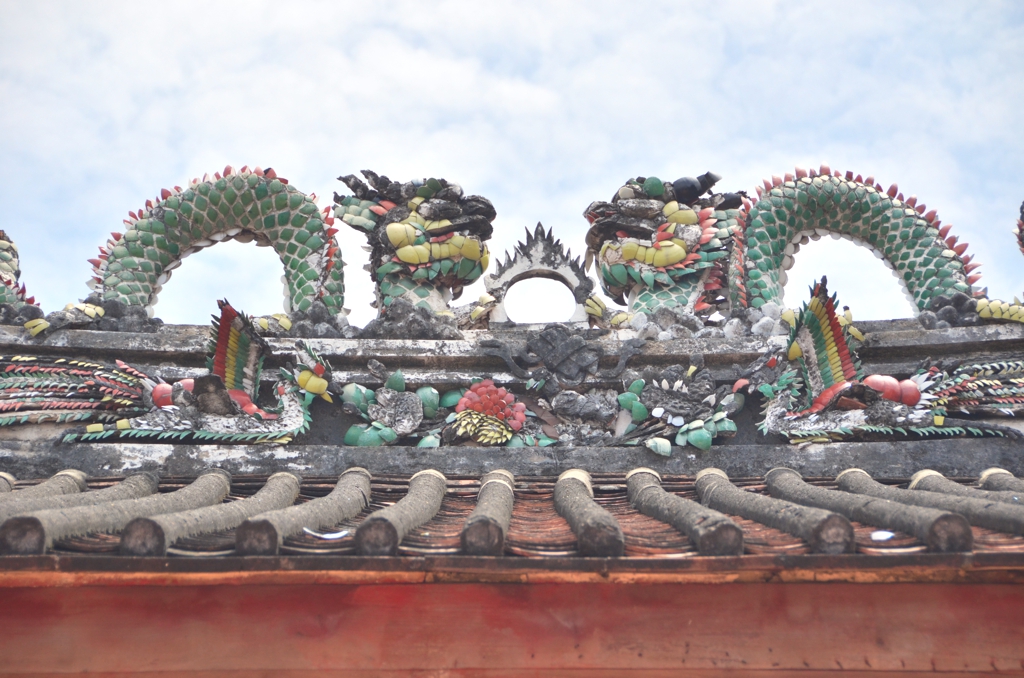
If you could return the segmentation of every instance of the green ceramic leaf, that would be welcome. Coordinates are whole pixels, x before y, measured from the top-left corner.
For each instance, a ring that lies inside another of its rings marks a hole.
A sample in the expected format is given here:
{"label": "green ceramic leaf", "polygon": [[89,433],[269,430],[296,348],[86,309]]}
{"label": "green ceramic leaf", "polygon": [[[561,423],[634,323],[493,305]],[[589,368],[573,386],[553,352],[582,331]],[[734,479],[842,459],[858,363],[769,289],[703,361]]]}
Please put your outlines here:
{"label": "green ceramic leaf", "polygon": [[665,438],[656,437],[645,441],[645,446],[652,450],[656,454],[667,457],[672,456],[671,443]]}
{"label": "green ceramic leaf", "polygon": [[455,406],[464,394],[467,389],[459,389],[446,392],[440,399],[439,403],[440,407],[450,408]]}
{"label": "green ceramic leaf", "polygon": [[399,370],[397,370],[389,376],[385,383],[385,387],[400,392],[405,392],[405,383],[404,376],[399,368]]}
{"label": "green ceramic leaf", "polygon": [[697,448],[703,451],[710,449],[712,442],[712,436],[703,426],[702,428],[689,431],[687,434],[687,442]]}
{"label": "green ceramic leaf", "polygon": [[624,409],[632,411],[634,403],[639,401],[637,394],[629,391],[618,395],[617,399],[620,406]]}
{"label": "green ceramic leaf", "polygon": [[436,414],[439,405],[440,397],[438,391],[432,387],[425,386],[417,389],[416,393],[422,402],[424,414],[425,418],[433,418]]}
{"label": "green ceramic leaf", "polygon": [[373,428],[371,427],[362,432],[359,436],[356,445],[361,446],[381,446],[384,442],[379,429]]}
{"label": "green ceramic leaf", "polygon": [[355,424],[349,428],[344,437],[344,444],[350,446],[358,445],[361,436],[369,427],[364,424]]}

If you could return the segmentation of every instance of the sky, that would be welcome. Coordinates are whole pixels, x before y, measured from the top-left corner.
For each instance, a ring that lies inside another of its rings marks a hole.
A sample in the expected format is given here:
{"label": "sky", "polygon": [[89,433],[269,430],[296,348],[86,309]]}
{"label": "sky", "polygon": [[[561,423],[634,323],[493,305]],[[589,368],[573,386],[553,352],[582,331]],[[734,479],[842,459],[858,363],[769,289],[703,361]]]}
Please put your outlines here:
{"label": "sky", "polygon": [[[442,176],[492,200],[498,213],[490,247],[497,260],[540,221],[579,256],[587,226],[581,213],[592,200],[607,200],[625,180],[640,175],[670,180],[711,170],[723,175],[720,190],[751,190],[762,178],[824,163],[893,184],[931,207],[971,249],[991,295],[1007,299],[1024,291],[1024,262],[1011,234],[1024,193],[1024,10],[1022,2],[552,2],[57,2],[0,0],[0,226],[19,245],[24,284],[48,312],[85,297],[91,257],[127,214],[166,188],[230,165],[271,167],[326,207],[334,191],[347,192],[336,177],[369,168],[397,180]],[[155,313],[167,322],[205,323],[222,297],[253,314],[282,310],[281,266],[270,249],[223,242],[186,260],[162,292]],[[786,287],[786,303],[798,306],[813,279],[827,273],[833,290],[859,319],[907,317],[912,311],[887,269],[867,251],[845,241],[824,240],[801,250]],[[345,226],[339,236],[346,266],[346,302],[352,323],[362,326],[375,316],[363,236]],[[521,322],[567,319],[573,308],[567,292],[548,282],[513,287],[509,316]],[[470,302],[483,291],[478,283],[458,303]]]}

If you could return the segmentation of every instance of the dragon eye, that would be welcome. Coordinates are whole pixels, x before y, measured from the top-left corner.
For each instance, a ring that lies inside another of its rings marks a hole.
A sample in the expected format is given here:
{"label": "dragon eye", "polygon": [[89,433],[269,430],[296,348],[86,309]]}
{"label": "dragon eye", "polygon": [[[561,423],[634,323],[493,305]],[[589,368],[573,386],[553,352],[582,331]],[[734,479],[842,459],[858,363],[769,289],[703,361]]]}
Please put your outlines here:
{"label": "dragon eye", "polygon": [[768,360],[767,365],[767,367],[772,368],[776,367],[778,362],[778,358],[777,356],[773,356]]}

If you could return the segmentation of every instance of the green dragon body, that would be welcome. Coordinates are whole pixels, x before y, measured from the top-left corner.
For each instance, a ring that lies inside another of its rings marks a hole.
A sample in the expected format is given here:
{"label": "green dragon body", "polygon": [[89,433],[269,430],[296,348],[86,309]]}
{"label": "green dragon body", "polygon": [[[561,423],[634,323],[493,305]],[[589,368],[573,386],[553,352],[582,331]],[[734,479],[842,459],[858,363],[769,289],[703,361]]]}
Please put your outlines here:
{"label": "green dragon body", "polygon": [[161,288],[184,257],[227,238],[274,247],[285,269],[285,311],[307,311],[316,299],[322,301],[333,314],[342,313],[344,300],[343,265],[331,217],[319,212],[312,196],[301,193],[271,169],[235,170],[229,166],[211,178],[195,179],[185,188],[163,189],[156,200],[147,200],[144,208],[129,213],[125,233],[113,232],[96,259],[90,259],[95,275],[88,284],[106,300],[116,299],[129,306],[154,307]]}

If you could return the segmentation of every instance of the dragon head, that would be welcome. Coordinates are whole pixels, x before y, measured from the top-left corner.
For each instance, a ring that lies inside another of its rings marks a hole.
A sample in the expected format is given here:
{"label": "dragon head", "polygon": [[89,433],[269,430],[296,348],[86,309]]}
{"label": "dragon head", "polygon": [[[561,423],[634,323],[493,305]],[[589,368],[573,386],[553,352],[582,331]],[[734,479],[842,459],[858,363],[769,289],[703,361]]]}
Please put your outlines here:
{"label": "dragon head", "polygon": [[[702,198],[721,177],[709,172],[697,178],[684,177],[673,182],[664,182],[655,177],[637,177],[626,182],[608,202],[593,202],[583,214],[592,225],[587,235],[587,263],[597,262],[601,283],[606,293],[620,304],[643,305],[656,299],[660,305],[691,306],[696,313],[710,309],[713,303],[726,302],[722,294],[730,244],[734,237],[742,234],[736,212],[730,216],[727,211],[739,208],[744,200],[742,194],[715,194]],[[676,294],[666,296],[665,289],[674,287]],[[689,292],[680,289],[678,285],[690,285]]]}
{"label": "dragon head", "polygon": [[460,297],[464,286],[478,279],[488,267],[490,255],[484,242],[491,237],[496,212],[490,201],[480,196],[466,196],[458,184],[434,178],[399,183],[368,170],[362,170],[366,182],[350,174],[340,178],[354,194],[350,196],[335,195],[335,213],[349,225],[367,235],[371,252],[370,272],[377,289],[378,307],[382,311],[397,298],[404,298],[414,305],[447,314],[449,300]]}

